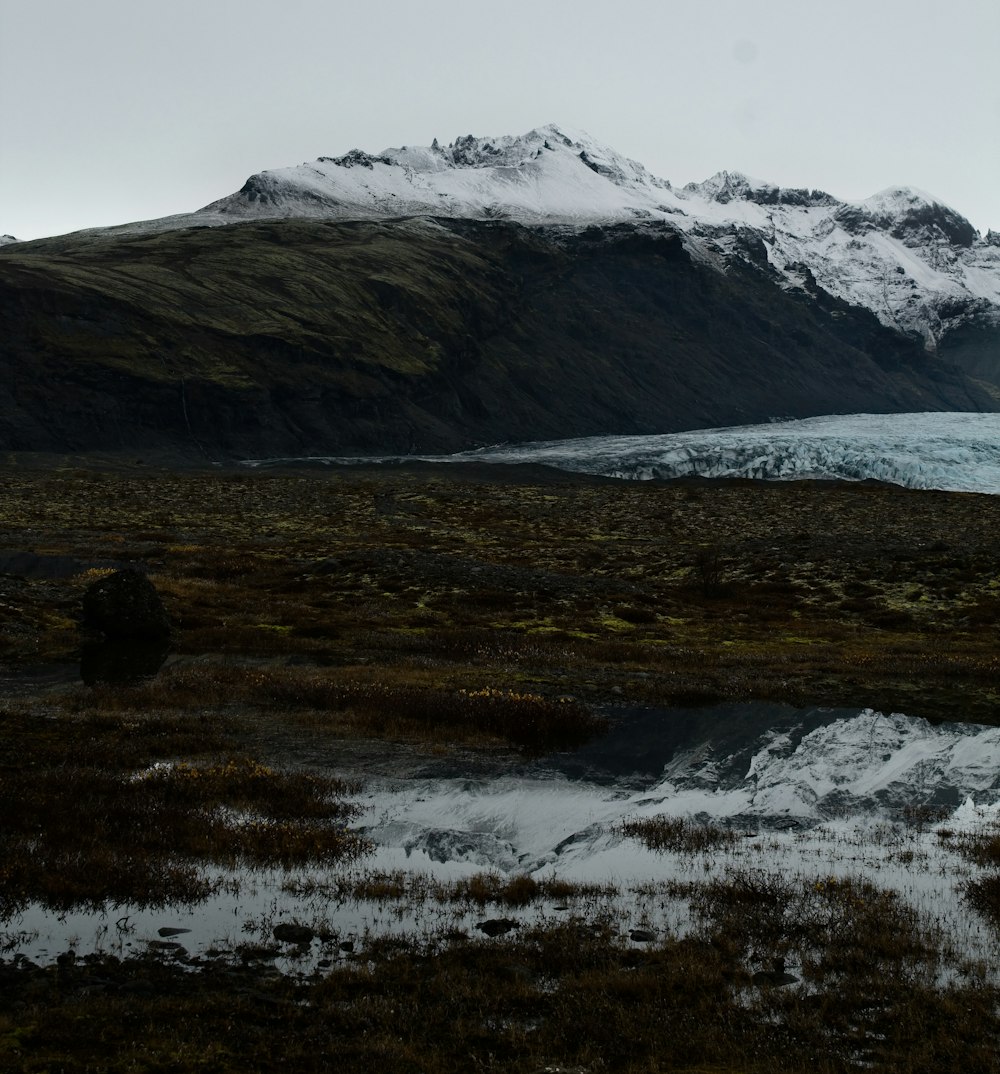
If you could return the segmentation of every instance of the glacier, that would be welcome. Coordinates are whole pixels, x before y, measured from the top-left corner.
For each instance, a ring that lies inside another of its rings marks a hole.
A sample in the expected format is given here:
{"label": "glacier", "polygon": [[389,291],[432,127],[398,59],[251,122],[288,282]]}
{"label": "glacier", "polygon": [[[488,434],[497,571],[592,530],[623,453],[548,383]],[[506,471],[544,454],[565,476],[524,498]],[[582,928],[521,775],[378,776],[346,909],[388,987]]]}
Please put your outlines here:
{"label": "glacier", "polygon": [[612,478],[640,480],[694,477],[771,480],[815,480],[878,481],[912,488],[1000,494],[1000,414],[929,412],[925,413],[833,415],[760,424],[653,435],[592,437],[494,446],[446,455],[315,457],[308,460],[246,460],[252,466],[301,461],[335,464],[426,462],[443,464],[478,463],[502,465],[535,464]]}

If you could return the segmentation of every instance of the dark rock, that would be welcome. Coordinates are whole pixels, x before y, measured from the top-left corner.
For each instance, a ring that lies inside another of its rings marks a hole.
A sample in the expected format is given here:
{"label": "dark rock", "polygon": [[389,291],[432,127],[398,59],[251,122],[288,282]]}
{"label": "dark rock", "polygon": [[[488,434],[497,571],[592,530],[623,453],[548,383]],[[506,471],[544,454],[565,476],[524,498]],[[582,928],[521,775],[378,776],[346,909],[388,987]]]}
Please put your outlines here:
{"label": "dark rock", "polygon": [[346,953],[353,953],[355,946],[354,941],[344,941],[340,943],[339,948],[342,951]]}
{"label": "dark rock", "polygon": [[487,936],[492,937],[503,935],[519,927],[519,923],[511,919],[502,918],[498,919],[490,919],[477,924],[476,928]]}
{"label": "dark rock", "polygon": [[240,948],[239,957],[244,964],[263,960],[270,960],[276,958],[280,953],[279,949],[268,947],[249,946],[251,947]]}
{"label": "dark rock", "polygon": [[653,943],[656,939],[656,933],[647,929],[636,928],[631,930],[629,934],[631,941],[638,943]]}
{"label": "dark rock", "polygon": [[190,933],[191,930],[186,928],[170,927],[162,927],[158,929],[158,936],[165,939],[183,934]]}
{"label": "dark rock", "polygon": [[176,941],[160,940],[151,940],[147,942],[150,949],[167,953],[185,953],[185,949],[183,945]]}
{"label": "dark rock", "polygon": [[303,945],[310,943],[316,935],[315,931],[307,926],[291,923],[280,923],[273,928],[273,934],[276,940],[282,942]]}
{"label": "dark rock", "polygon": [[797,982],[798,978],[794,975],[787,972],[785,968],[785,961],[783,957],[779,956],[771,959],[771,969],[758,971],[752,975],[752,982],[760,987],[783,987]]}
{"label": "dark rock", "polygon": [[85,628],[100,632],[109,640],[132,641],[162,640],[170,635],[170,625],[164,606],[154,586],[142,572],[133,568],[124,568],[99,579],[88,587],[83,596],[83,623]]}
{"label": "dark rock", "polygon": [[99,683],[134,684],[155,678],[169,654],[169,644],[164,640],[154,641],[105,641],[88,643],[83,646],[81,653],[80,676],[85,685],[94,685]]}

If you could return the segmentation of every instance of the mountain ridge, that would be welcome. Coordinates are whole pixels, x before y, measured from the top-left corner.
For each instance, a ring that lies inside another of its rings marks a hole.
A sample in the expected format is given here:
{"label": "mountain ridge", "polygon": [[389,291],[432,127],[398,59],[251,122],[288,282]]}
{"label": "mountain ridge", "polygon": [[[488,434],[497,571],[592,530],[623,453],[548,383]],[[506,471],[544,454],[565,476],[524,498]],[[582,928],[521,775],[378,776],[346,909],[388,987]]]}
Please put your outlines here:
{"label": "mountain ridge", "polygon": [[1000,261],[1000,246],[969,232],[965,218],[910,188],[897,188],[851,207],[818,190],[785,190],[729,171],[680,190],[608,147],[550,124],[521,136],[344,155],[251,177],[241,191],[185,216],[8,245],[0,249],[0,447],[22,450],[129,450],[152,445],[195,456],[456,450],[501,441],[665,432],[835,412],[997,409],[1000,393]]}
{"label": "mountain ridge", "polygon": [[733,171],[720,171],[706,180],[678,187],[583,132],[551,123],[520,136],[484,137],[462,136],[446,146],[388,148],[374,155],[356,148],[342,155],[253,174],[239,190],[189,214],[127,225],[110,231],[144,231],[227,224],[237,220],[296,218],[359,220],[427,216],[455,219],[507,219],[531,226],[587,226],[625,222],[665,221],[677,230],[694,254],[724,271],[734,258],[746,258],[746,237],[762,240],[768,264],[785,288],[801,286],[799,266],[806,265],[819,285],[847,302],[866,307],[887,326],[921,339],[929,351],[938,352],[949,333],[965,334],[960,361],[968,361],[978,375],[1000,382],[1000,237],[991,231],[982,236],[963,215],[934,196],[909,186],[892,186],[858,202],[843,201],[818,188],[786,188]]}

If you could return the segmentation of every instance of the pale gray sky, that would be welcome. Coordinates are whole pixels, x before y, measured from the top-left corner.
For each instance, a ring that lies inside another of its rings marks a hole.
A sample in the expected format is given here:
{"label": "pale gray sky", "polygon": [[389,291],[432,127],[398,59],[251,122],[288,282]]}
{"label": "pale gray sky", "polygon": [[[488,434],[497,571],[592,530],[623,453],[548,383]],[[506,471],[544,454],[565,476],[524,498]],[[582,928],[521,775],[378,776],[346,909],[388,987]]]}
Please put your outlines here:
{"label": "pale gray sky", "polygon": [[916,185],[952,205],[982,230],[1000,228],[1000,6],[997,0],[622,0],[607,4],[591,0],[411,0],[0,0],[0,230],[23,239],[192,210],[236,190],[253,172],[361,149],[454,140],[458,134],[517,135],[549,121],[579,127],[678,185],[728,168],[785,185],[818,187],[852,201],[894,184]]}

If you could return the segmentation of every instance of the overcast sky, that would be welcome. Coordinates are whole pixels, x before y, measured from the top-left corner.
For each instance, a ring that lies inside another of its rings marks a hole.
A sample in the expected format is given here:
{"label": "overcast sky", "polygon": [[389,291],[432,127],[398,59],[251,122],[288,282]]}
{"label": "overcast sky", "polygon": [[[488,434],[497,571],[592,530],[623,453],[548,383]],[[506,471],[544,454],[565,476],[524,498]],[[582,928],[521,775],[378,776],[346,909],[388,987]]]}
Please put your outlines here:
{"label": "overcast sky", "polygon": [[818,187],[846,200],[860,199],[893,184],[911,185],[929,191],[967,216],[979,230],[1000,229],[1000,0],[614,0],[503,0],[149,0],[0,0],[0,230],[23,239],[193,210],[236,190],[253,172],[360,149],[451,141],[460,134],[519,134],[550,121],[578,127],[678,185],[728,168],[784,185]]}

